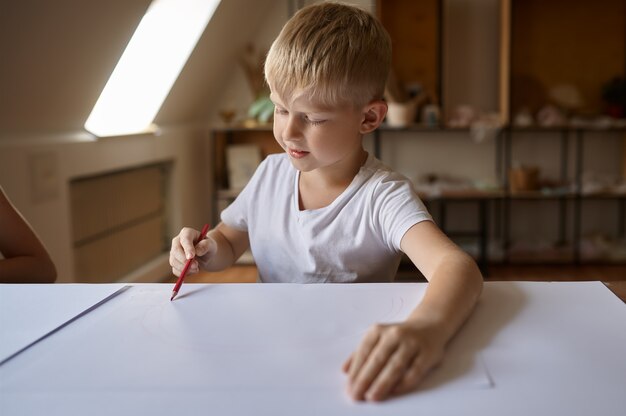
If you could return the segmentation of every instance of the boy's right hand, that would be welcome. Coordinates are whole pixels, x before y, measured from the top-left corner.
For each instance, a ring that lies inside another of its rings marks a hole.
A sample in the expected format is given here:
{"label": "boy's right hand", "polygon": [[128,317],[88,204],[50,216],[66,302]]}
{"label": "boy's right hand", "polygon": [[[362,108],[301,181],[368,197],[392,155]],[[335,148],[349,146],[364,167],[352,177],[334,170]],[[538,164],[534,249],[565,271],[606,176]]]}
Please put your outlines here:
{"label": "boy's right hand", "polygon": [[169,258],[169,263],[175,276],[179,277],[188,259],[194,259],[189,268],[187,274],[194,274],[199,271],[201,265],[206,265],[217,250],[217,242],[212,238],[207,236],[194,246],[193,242],[200,236],[200,231],[188,227],[184,227],[177,236],[173,238]]}

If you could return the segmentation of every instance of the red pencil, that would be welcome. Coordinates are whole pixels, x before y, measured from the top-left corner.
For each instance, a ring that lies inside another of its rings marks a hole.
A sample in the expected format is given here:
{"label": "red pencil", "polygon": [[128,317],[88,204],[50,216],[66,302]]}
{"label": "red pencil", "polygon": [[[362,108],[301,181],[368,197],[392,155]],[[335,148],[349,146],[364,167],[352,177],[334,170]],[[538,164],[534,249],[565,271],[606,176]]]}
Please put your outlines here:
{"label": "red pencil", "polygon": [[[194,258],[190,258],[192,259],[188,259],[182,271],[175,284],[170,301],[172,301],[176,296],[179,290],[182,285],[184,278]],[[205,224],[202,229],[200,235],[197,240],[194,241],[194,246],[204,239],[207,233],[209,228],[209,224]]]}

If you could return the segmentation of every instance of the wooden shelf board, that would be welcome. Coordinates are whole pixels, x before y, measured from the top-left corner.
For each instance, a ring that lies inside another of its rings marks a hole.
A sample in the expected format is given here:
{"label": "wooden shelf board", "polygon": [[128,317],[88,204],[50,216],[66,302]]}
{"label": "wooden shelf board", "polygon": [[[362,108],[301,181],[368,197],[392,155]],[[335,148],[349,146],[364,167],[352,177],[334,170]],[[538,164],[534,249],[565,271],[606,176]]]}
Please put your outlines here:
{"label": "wooden shelf board", "polygon": [[539,200],[560,199],[572,199],[576,198],[577,194],[573,192],[551,193],[544,192],[540,191],[518,191],[516,192],[509,192],[507,196],[511,199]]}
{"label": "wooden shelf board", "polygon": [[586,199],[619,199],[626,198],[626,193],[614,192],[607,191],[605,192],[582,193],[581,194],[581,198]]}
{"label": "wooden shelf board", "polygon": [[476,189],[469,189],[467,190],[455,190],[443,191],[440,193],[436,193],[418,192],[418,196],[423,200],[433,201],[434,200],[469,200],[492,199],[502,199],[505,195],[504,191],[499,190],[493,191],[488,191]]}

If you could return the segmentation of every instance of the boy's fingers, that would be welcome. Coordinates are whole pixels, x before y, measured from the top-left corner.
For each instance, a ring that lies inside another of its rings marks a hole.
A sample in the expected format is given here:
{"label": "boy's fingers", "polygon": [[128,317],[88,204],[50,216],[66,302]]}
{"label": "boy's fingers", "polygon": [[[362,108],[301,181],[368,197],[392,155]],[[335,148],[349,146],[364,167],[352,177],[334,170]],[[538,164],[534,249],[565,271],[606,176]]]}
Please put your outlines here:
{"label": "boy's fingers", "polygon": [[187,272],[187,276],[188,275],[194,274],[199,272],[199,268],[198,263],[196,260],[192,260],[192,261],[189,268]]}
{"label": "boy's fingers", "polygon": [[365,397],[365,393],[370,387],[381,371],[386,365],[390,358],[396,351],[398,347],[396,340],[390,337],[384,337],[378,342],[373,350],[369,355],[359,372],[351,387],[353,398],[357,400],[363,400]]}
{"label": "boy's fingers", "polygon": [[393,353],[375,379],[365,394],[366,400],[373,400],[377,401],[384,400],[389,394],[404,377],[408,367],[413,362],[414,352],[402,345]]}
{"label": "boy's fingers", "polygon": [[[186,274],[188,276],[196,273],[199,272],[199,268],[197,260],[193,260]],[[184,269],[186,262],[185,262],[178,267],[178,266],[172,267],[172,272],[176,277],[180,276],[180,275]]]}
{"label": "boy's fingers", "polygon": [[400,382],[396,386],[393,391],[396,394],[402,394],[414,389],[424,376],[425,372],[421,361],[416,358],[404,375]]}
{"label": "boy's fingers", "polygon": [[437,363],[436,359],[434,362],[424,354],[418,354],[413,360],[407,371],[405,373],[403,377],[393,390],[393,394],[402,394],[413,390],[420,383],[430,370]]}
{"label": "boy's fingers", "polygon": [[214,249],[214,244],[213,240],[209,238],[206,238],[196,244],[195,249],[195,255],[200,256],[200,257],[212,252]]}
{"label": "boy's fingers", "polygon": [[179,237],[175,237],[172,241],[171,251],[170,249],[169,263],[172,268],[182,269],[185,261],[186,261],[185,254],[180,245],[179,241]]}
{"label": "boy's fingers", "polygon": [[380,325],[376,325],[368,331],[358,348],[351,356],[351,363],[349,371],[349,383],[353,384],[360,369],[378,341],[382,330]]}
{"label": "boy's fingers", "polygon": [[352,353],[347,360],[343,363],[342,367],[342,371],[345,373],[348,373],[350,369],[352,360],[354,353]]}
{"label": "boy's fingers", "polygon": [[199,232],[191,228],[186,227],[180,232],[179,237],[180,244],[184,251],[186,259],[190,259],[196,256],[196,251],[193,243],[195,238],[199,235]]}

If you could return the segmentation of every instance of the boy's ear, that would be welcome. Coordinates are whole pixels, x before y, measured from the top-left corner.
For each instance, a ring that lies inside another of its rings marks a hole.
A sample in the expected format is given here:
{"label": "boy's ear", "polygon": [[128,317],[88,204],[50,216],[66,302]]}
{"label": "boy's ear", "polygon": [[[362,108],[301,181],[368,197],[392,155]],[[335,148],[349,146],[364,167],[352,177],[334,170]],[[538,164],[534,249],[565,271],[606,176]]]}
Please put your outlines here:
{"label": "boy's ear", "polygon": [[375,130],[381,124],[385,117],[388,109],[387,103],[383,100],[375,100],[370,102],[363,108],[361,125],[360,126],[360,133],[365,134],[369,133]]}

